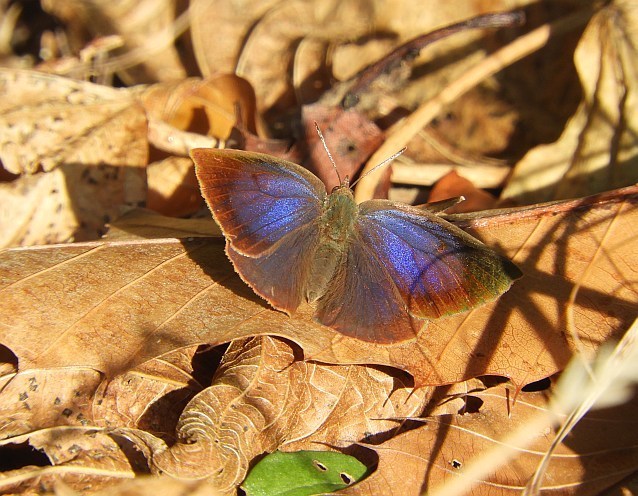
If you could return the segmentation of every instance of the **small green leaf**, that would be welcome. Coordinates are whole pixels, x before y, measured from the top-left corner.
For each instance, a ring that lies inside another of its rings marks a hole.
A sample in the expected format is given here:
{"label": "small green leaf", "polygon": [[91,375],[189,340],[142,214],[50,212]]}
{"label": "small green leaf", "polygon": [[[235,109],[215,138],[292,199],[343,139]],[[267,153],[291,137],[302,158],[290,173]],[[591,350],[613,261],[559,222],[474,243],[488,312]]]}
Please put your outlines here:
{"label": "small green leaf", "polygon": [[353,457],[336,452],[320,451],[304,451],[288,453],[277,451],[266,456],[254,466],[241,486],[248,496],[307,496],[336,491],[346,487],[360,480],[366,473],[367,467]]}

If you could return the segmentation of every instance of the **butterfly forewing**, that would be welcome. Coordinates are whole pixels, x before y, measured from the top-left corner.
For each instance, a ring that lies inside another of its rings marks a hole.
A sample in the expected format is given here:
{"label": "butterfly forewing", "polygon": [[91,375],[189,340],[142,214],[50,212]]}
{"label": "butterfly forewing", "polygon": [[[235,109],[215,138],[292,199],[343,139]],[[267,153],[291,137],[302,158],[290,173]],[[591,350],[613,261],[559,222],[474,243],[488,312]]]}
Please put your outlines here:
{"label": "butterfly forewing", "polygon": [[235,251],[249,257],[257,256],[272,249],[281,238],[314,221],[321,215],[326,189],[321,181],[301,166],[266,155],[228,150],[194,149],[191,153],[196,165],[196,172],[205,198],[216,220]]}

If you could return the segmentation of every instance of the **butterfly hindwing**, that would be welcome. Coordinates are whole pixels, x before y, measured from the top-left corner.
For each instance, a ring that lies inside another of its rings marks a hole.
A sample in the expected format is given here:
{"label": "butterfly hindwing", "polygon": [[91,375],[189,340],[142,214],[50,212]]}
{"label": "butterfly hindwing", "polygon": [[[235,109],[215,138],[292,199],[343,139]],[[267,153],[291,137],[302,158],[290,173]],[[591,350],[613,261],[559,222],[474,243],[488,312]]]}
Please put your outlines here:
{"label": "butterfly hindwing", "polygon": [[520,274],[516,266],[462,230],[429,211],[382,200],[374,200],[361,204],[358,229],[363,242],[375,247],[375,254],[384,266],[412,316],[433,319],[467,310],[494,299],[506,291]]}
{"label": "butterfly hindwing", "polygon": [[330,327],[345,335],[376,343],[388,343],[406,340],[415,336],[420,326],[410,316],[406,309],[400,293],[390,280],[390,275],[376,256],[373,247],[365,244],[355,235],[349,245],[343,260],[332,281],[327,292],[318,302],[316,317],[321,323]]}
{"label": "butterfly hindwing", "polygon": [[236,270],[244,281],[259,295],[268,301],[272,306],[289,314],[293,313],[305,297],[312,263],[319,239],[319,231],[315,224],[307,225],[284,237],[277,243],[276,248],[265,253],[258,257],[248,257],[237,252],[231,243],[227,243],[226,251]]}

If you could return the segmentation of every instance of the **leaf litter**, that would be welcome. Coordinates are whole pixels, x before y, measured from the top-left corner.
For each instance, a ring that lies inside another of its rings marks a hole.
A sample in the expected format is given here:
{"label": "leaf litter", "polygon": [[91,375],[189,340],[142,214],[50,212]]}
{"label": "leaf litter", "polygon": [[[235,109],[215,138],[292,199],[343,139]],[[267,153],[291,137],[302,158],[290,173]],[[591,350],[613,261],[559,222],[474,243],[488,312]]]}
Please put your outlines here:
{"label": "leaf litter", "polygon": [[[540,487],[562,494],[598,494],[636,471],[633,400],[587,413],[558,447],[549,446],[562,416],[551,417],[551,393],[565,395],[552,384],[574,356],[590,361],[603,344],[620,339],[636,317],[636,149],[631,117],[635,102],[633,6],[619,0],[593,10],[567,4],[553,11],[544,3],[517,2],[527,10],[529,24],[500,30],[463,32],[423,48],[416,59],[399,61],[362,92],[358,104],[344,112],[337,102],[367,63],[381,60],[402,43],[441,27],[486,13],[475,6],[436,6],[424,17],[408,5],[369,4],[353,1],[321,4],[258,2],[251,18],[224,2],[193,0],[190,5],[192,61],[167,27],[183,32],[184,19],[168,8],[141,4],[119,11],[100,6],[90,30],[76,30],[89,19],[82,5],[61,9],[44,2],[42,14],[66,22],[67,45],[45,34],[40,71],[12,69],[13,45],[3,51],[0,159],[0,222],[4,251],[0,252],[0,342],[2,346],[0,453],[25,456],[32,463],[2,466],[0,489],[18,494],[57,490],[91,494],[165,491],[234,493],[258,458],[275,451],[336,450],[356,456],[369,467],[370,476],[346,491],[361,494],[417,494],[460,479],[480,454],[504,443],[520,425],[534,425],[532,444],[511,444],[513,457],[476,481],[472,492],[512,494],[524,491],[546,452],[552,454]],[[201,206],[187,153],[192,146],[227,146],[272,153],[308,165],[325,163],[313,150],[312,120],[321,120],[351,176],[381,144],[407,143],[410,151],[361,195],[399,195],[396,180],[402,181],[412,203],[423,203],[442,171],[456,170],[434,193],[480,197],[473,209],[502,206],[500,210],[452,214],[446,217],[512,259],[526,275],[495,303],[429,324],[416,340],[384,347],[343,337],[309,319],[313,308],[304,308],[291,318],[272,310],[238,279],[223,253],[223,239]],[[509,42],[530,78],[544,77],[545,85],[523,93]],[[6,17],[28,32],[39,29],[14,13]],[[175,219],[134,209],[143,204],[168,216],[196,215],[194,219]],[[502,46],[501,66],[482,68]],[[550,376],[549,387],[537,393],[526,389]],[[573,56],[572,73],[551,70]],[[163,40],[154,52],[146,42],[149,32]],[[183,78],[193,72],[192,60],[208,79]],[[125,41],[86,39],[88,32]],[[416,132],[401,124],[413,112]],[[492,198],[478,188],[503,188]],[[128,87],[113,89],[114,74]],[[74,56],[60,58],[64,45]],[[504,9],[499,1],[489,11]]]}

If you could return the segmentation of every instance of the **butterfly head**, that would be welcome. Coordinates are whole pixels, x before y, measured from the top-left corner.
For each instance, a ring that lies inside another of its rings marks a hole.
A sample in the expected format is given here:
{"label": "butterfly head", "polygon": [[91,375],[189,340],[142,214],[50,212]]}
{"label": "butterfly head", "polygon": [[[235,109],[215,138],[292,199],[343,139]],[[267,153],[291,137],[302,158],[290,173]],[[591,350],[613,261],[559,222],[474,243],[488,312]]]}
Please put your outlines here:
{"label": "butterfly head", "polygon": [[346,177],[342,181],[340,178],[340,184],[336,186],[332,189],[331,194],[343,189],[349,190],[351,189],[350,184],[350,180],[348,176],[344,176]]}

